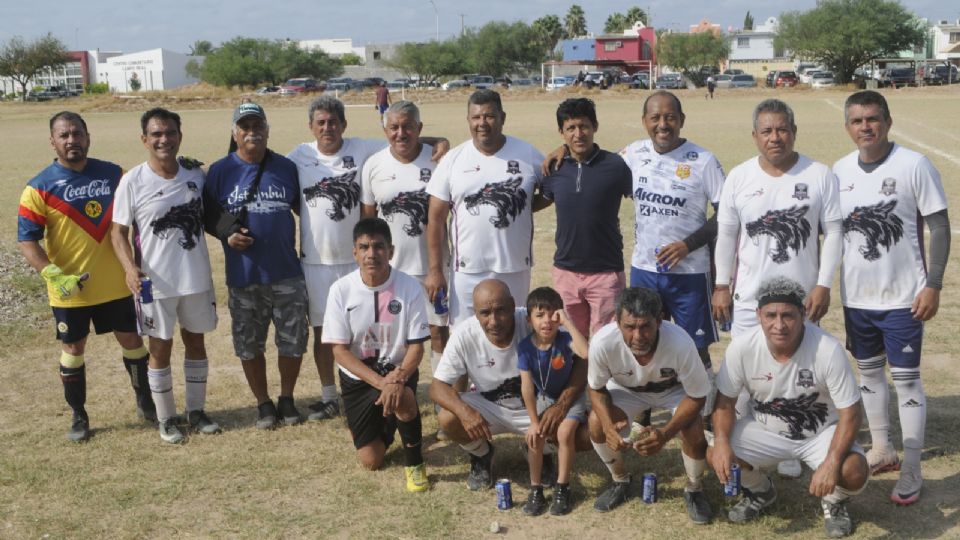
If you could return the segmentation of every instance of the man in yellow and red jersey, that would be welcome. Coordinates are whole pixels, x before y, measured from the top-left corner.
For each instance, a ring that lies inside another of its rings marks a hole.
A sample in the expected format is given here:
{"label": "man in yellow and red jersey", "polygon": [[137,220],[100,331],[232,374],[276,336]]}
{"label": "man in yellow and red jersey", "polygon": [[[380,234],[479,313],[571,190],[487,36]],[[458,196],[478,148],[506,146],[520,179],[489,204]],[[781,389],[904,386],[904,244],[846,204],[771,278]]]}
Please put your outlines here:
{"label": "man in yellow and red jersey", "polygon": [[156,416],[147,381],[147,362],[149,356],[137,331],[134,300],[124,281],[124,272],[114,253],[109,236],[114,195],[123,171],[118,165],[86,157],[91,140],[85,122],[78,114],[66,111],[55,114],[50,120],[50,142],[58,158],[30,181],[21,196],[18,213],[18,239],[21,251],[28,262],[46,280],[49,300],[56,322],[57,338],[61,341],[60,372],[66,400],[73,410],[73,420],[67,436],[70,441],[85,441],[90,436],[89,421],[85,410],[86,386],[84,364],[84,351],[91,321],[97,334],[113,332],[123,351],[123,359],[136,395],[138,414],[146,420],[155,422]]}

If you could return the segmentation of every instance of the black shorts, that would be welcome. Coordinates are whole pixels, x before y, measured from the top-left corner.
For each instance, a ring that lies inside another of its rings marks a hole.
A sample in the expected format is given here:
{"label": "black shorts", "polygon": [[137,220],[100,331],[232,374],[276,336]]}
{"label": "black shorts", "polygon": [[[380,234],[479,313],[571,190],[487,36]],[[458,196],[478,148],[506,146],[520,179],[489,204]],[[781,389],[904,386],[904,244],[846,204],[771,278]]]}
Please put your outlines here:
{"label": "black shorts", "polygon": [[88,336],[92,320],[97,335],[114,331],[125,332],[137,332],[137,318],[133,295],[126,297],[92,306],[76,307],[52,307],[53,314],[56,322],[56,338],[65,343],[71,343],[79,341]]}
{"label": "black shorts", "polygon": [[[353,379],[341,370],[340,375],[341,392],[347,424],[351,432],[355,448],[359,449],[370,444],[378,438],[383,441],[385,448],[389,448],[393,444],[396,428],[396,419],[394,415],[384,418],[382,406],[375,404],[381,392],[362,380]],[[412,389],[415,395],[418,382],[419,372],[414,372],[406,381],[405,386]]]}

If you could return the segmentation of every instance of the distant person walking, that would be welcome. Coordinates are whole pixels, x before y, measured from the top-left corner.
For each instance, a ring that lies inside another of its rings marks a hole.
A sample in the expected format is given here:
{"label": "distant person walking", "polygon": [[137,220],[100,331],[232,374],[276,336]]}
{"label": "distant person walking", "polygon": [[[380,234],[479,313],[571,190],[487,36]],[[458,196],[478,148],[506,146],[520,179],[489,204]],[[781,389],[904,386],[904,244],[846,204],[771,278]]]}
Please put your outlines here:
{"label": "distant person walking", "polygon": [[385,81],[381,81],[379,85],[375,88],[376,100],[375,108],[379,111],[381,122],[385,113],[391,102],[388,87],[387,89]]}

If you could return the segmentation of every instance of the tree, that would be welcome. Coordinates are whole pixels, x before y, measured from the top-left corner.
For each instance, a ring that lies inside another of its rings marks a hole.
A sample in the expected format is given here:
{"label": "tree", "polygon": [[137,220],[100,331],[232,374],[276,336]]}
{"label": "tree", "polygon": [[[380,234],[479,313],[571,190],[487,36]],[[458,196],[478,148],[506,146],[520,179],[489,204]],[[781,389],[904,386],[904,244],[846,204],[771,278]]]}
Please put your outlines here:
{"label": "tree", "polygon": [[564,29],[568,38],[573,38],[587,35],[587,23],[583,9],[580,5],[574,4],[569,9],[564,20]]}
{"label": "tree", "polygon": [[346,53],[341,55],[340,55],[338,59],[341,65],[345,66],[350,65],[357,66],[363,64],[363,59],[358,55],[354,53]]}
{"label": "tree", "polygon": [[627,28],[631,28],[637,21],[642,22],[646,27],[648,20],[648,16],[644,10],[636,6],[629,8],[625,15],[625,18],[628,24]]}
{"label": "tree", "polygon": [[747,11],[743,24],[743,30],[753,30],[754,26],[754,19],[749,10]]}
{"label": "tree", "polygon": [[278,84],[290,78],[307,76],[323,79],[343,73],[341,64],[321,50],[306,51],[300,48],[295,42],[237,37],[225,43],[207,55],[202,65],[198,67],[201,80],[219,86],[255,86],[263,83]]}
{"label": "tree", "polygon": [[690,33],[675,33],[665,34],[657,41],[657,56],[660,63],[670,67],[682,73],[696,84],[701,85],[703,81],[701,68],[718,66],[719,62],[729,55],[729,44],[727,40],[710,32]]}
{"label": "tree", "polygon": [[559,19],[556,15],[547,15],[537,19],[532,23],[531,28],[537,36],[538,40],[542,47],[545,56],[551,56],[556,47],[558,42],[566,37],[566,33]]}
{"label": "tree", "polygon": [[466,55],[466,67],[477,72],[497,77],[523,70],[535,69],[544,59],[544,55],[535,33],[531,27],[521,22],[510,23],[500,22],[490,22],[479,29],[466,32],[460,39],[461,46]]}
{"label": "tree", "polygon": [[851,80],[855,70],[875,59],[894,56],[899,56],[899,52],[923,43],[926,35],[923,23],[896,1],[884,0],[822,0],[816,8],[805,12],[794,11],[781,14],[775,46],[791,50],[798,56],[819,62],[831,69],[840,82],[847,82]]}
{"label": "tree", "polygon": [[189,50],[189,55],[194,56],[205,56],[215,51],[211,42],[206,40],[198,40],[191,44]]}
{"label": "tree", "polygon": [[453,38],[442,42],[432,41],[425,43],[403,43],[397,49],[393,60],[386,63],[391,67],[397,69],[409,77],[415,76],[421,81],[434,81],[440,76],[457,74],[465,72],[463,51],[458,41]]}
{"label": "tree", "polygon": [[133,73],[128,81],[131,91],[137,92],[141,89],[142,85],[137,73]]}
{"label": "tree", "polygon": [[26,99],[27,92],[27,86],[31,80],[43,70],[56,68],[64,65],[70,60],[66,47],[59,39],[49,33],[33,42],[26,42],[21,36],[13,36],[0,50],[0,76],[9,77],[21,86],[22,92],[22,99]]}
{"label": "tree", "polygon": [[645,11],[638,7],[634,6],[629,9],[625,14],[617,13],[612,13],[606,20],[604,28],[604,33],[613,33],[611,34],[621,33],[625,30],[632,28],[637,21],[642,22],[645,26],[648,20]]}

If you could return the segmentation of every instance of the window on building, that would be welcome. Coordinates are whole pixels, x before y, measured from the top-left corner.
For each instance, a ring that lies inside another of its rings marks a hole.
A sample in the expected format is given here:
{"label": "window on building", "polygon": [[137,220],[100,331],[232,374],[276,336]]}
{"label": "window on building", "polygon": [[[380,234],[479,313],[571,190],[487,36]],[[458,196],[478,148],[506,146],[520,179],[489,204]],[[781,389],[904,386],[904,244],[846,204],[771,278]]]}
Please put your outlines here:
{"label": "window on building", "polygon": [[622,41],[604,41],[604,51],[610,52],[622,47]]}
{"label": "window on building", "polygon": [[373,54],[373,59],[376,60],[380,60],[381,58],[381,52],[379,51],[374,51]]}
{"label": "window on building", "polygon": [[738,37],[737,40],[737,44],[738,48],[749,48],[750,46],[750,38],[748,37]]}
{"label": "window on building", "polygon": [[949,43],[955,43],[960,42],[960,32],[950,32],[949,35]]}

